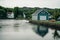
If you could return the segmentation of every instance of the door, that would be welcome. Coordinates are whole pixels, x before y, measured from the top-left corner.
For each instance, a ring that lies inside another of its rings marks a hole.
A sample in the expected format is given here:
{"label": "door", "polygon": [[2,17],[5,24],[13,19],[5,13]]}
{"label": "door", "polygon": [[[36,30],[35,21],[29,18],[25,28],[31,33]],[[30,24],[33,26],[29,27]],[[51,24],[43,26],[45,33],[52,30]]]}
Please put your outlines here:
{"label": "door", "polygon": [[47,20],[47,17],[45,16],[40,16],[40,20]]}

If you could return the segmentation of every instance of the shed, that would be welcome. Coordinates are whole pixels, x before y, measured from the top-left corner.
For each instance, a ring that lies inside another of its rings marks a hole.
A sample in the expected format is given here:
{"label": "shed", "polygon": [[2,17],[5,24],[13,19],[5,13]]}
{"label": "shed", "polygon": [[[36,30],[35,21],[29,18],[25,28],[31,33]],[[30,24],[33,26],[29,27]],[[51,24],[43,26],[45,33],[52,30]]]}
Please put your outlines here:
{"label": "shed", "polygon": [[49,20],[50,13],[46,12],[48,11],[44,9],[39,9],[33,13],[32,16],[32,20]]}

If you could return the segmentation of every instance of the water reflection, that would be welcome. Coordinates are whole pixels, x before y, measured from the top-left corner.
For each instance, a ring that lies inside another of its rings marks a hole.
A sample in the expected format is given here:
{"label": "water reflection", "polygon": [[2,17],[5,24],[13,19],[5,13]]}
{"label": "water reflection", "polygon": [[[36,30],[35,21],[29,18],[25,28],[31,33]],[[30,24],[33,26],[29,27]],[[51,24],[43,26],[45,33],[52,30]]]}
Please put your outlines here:
{"label": "water reflection", "polygon": [[0,31],[2,31],[1,28],[2,30],[2,26],[0,24]]}
{"label": "water reflection", "polygon": [[59,32],[56,31],[59,31],[55,29],[54,36],[54,40],[57,36],[57,38],[60,38],[60,36]]}
{"label": "water reflection", "polygon": [[[0,23],[0,27],[3,27],[1,28],[0,29],[0,40],[54,40],[54,35],[56,35],[51,33],[55,33],[55,29],[53,30],[49,28],[43,26],[39,26],[28,23],[26,22],[28,21],[22,20],[2,20]],[[58,38],[55,37],[56,40],[60,40],[60,38],[56,39]],[[60,35],[59,33],[60,31],[57,30],[57,33]],[[35,30],[32,29],[33,27],[34,29]]]}
{"label": "water reflection", "polygon": [[48,32],[48,28],[43,26],[39,26],[38,24],[36,31],[35,32],[41,36],[44,37]]}
{"label": "water reflection", "polygon": [[18,32],[19,30],[19,24],[17,23],[15,24],[14,25],[14,31]]}
{"label": "water reflection", "polygon": [[3,27],[1,26],[0,26],[1,29]]}

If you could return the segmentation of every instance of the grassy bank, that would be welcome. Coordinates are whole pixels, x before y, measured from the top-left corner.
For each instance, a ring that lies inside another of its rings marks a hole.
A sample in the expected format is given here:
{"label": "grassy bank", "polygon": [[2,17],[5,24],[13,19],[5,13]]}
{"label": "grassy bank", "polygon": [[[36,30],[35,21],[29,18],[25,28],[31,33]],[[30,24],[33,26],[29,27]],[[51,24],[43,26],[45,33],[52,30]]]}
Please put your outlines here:
{"label": "grassy bank", "polygon": [[40,25],[41,25],[52,28],[59,29],[60,31],[60,22],[56,22],[44,21],[40,21],[30,20],[29,23]]}
{"label": "grassy bank", "polygon": [[60,21],[57,21],[54,23],[59,24],[60,24]]}

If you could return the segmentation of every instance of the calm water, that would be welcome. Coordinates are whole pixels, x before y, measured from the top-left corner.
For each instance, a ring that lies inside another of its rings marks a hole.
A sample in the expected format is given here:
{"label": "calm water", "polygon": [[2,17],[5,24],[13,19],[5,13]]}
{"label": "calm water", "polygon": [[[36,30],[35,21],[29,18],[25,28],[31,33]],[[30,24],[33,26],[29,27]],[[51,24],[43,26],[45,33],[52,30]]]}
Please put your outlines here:
{"label": "calm water", "polygon": [[[57,37],[54,39],[54,36],[53,38],[55,30],[54,29],[50,29],[45,27],[34,25],[27,22],[29,21],[23,20],[0,20],[0,40],[56,40],[60,40],[60,38],[58,37]],[[59,30],[58,33],[60,32]]]}

